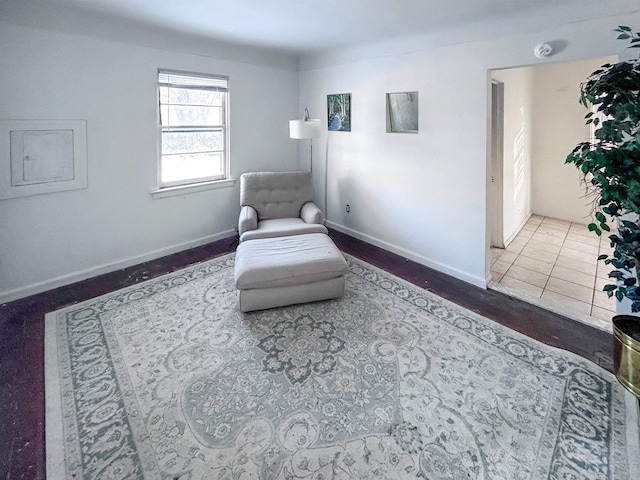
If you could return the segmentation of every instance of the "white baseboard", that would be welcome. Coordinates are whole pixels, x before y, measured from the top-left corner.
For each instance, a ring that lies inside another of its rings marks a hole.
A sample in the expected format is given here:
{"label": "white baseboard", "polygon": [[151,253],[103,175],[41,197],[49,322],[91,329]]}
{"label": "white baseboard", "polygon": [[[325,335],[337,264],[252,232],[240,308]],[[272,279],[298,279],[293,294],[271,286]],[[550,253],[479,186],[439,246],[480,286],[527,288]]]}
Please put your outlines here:
{"label": "white baseboard", "polygon": [[0,303],[4,303],[67,285],[93,277],[142,263],[185,250],[216,241],[236,235],[235,229],[225,231],[171,246],[151,251],[141,255],[131,257],[115,262],[101,265],[79,271],[74,272],[51,279],[10,290],[0,292]]}
{"label": "white baseboard", "polygon": [[450,266],[422,256],[416,253],[379,239],[327,220],[325,223],[329,227],[384,249],[402,256],[418,263],[434,269],[481,288],[486,289],[488,284],[486,279],[482,277],[478,277]]}

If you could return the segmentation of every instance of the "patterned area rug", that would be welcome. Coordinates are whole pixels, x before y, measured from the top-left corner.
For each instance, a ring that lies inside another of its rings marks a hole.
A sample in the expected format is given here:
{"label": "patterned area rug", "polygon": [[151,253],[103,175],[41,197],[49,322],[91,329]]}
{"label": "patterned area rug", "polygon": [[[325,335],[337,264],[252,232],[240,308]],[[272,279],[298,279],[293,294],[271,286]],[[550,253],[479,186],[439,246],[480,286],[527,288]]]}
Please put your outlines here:
{"label": "patterned area rug", "polygon": [[540,344],[351,257],[345,298],[246,314],[239,313],[233,281],[233,255],[228,255],[49,314],[46,319],[47,474],[50,479],[131,479],[372,479],[623,479],[638,478],[638,405],[608,372],[574,355]]}

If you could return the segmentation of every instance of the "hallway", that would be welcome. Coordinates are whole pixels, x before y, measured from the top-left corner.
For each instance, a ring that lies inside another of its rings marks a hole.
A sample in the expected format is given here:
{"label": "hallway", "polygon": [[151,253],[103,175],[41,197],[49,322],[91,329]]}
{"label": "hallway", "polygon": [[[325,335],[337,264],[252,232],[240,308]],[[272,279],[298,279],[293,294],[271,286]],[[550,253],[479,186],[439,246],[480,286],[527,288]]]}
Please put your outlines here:
{"label": "hallway", "polygon": [[492,280],[489,287],[604,330],[611,331],[611,318],[615,314],[616,300],[602,291],[603,286],[611,282],[607,275],[612,268],[597,260],[598,255],[612,252],[607,235],[599,238],[584,225],[551,218],[532,215],[522,229],[505,250],[492,248],[491,272]]}

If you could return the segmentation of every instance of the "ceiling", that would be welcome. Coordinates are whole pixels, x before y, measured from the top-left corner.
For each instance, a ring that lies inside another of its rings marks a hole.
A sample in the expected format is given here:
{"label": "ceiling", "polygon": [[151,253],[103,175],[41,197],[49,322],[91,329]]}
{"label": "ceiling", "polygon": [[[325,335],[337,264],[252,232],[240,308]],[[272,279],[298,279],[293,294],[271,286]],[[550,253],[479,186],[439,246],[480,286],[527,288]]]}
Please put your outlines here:
{"label": "ceiling", "polygon": [[367,43],[420,34],[471,24],[490,23],[495,27],[497,19],[504,22],[517,18],[523,20],[538,18],[538,24],[543,19],[542,12],[547,12],[546,21],[553,22],[563,15],[568,17],[564,21],[575,21],[580,12],[595,8],[615,14],[632,6],[638,7],[638,0],[178,0],[0,0],[0,14],[10,17],[36,15],[44,17],[51,13],[68,17],[69,22],[95,21],[115,23],[158,29],[242,45],[272,49],[296,55],[310,54]]}

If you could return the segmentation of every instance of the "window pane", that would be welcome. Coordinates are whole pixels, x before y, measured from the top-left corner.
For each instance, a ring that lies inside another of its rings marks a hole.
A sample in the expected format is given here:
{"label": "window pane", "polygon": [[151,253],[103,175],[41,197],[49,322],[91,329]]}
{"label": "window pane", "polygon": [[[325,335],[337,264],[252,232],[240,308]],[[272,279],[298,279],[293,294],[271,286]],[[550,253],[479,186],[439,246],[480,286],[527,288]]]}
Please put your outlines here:
{"label": "window pane", "polygon": [[160,102],[163,106],[164,105],[169,102],[168,101],[168,87],[160,86],[159,87],[159,96]]}
{"label": "window pane", "polygon": [[162,118],[163,125],[168,126],[218,126],[223,124],[223,109],[220,107],[196,107],[190,106],[168,105],[168,118]]}
{"label": "window pane", "polygon": [[224,175],[223,166],[223,153],[206,153],[204,154],[194,154],[162,155],[162,162],[161,182],[165,184],[187,180],[192,180],[205,179],[213,177],[221,177]]}
{"label": "window pane", "polygon": [[168,125],[169,113],[169,108],[166,104],[161,104],[160,107],[160,124],[163,125]]}
{"label": "window pane", "polygon": [[180,104],[200,105],[221,106],[222,104],[222,96],[221,92],[178,88],[169,88],[169,95],[167,103]]}
{"label": "window pane", "polygon": [[162,137],[162,154],[201,153],[223,150],[223,136],[222,131],[178,131],[176,132],[163,132]]}
{"label": "window pane", "polygon": [[159,113],[161,126],[159,130],[161,146],[160,165],[160,183],[162,187],[185,185],[210,180],[224,179],[228,168],[228,153],[225,139],[227,114],[226,107],[228,95],[228,77],[173,71],[164,71],[158,70]]}

